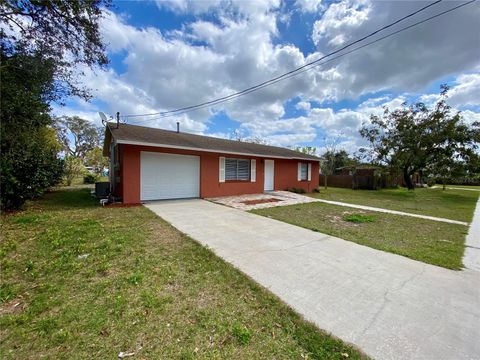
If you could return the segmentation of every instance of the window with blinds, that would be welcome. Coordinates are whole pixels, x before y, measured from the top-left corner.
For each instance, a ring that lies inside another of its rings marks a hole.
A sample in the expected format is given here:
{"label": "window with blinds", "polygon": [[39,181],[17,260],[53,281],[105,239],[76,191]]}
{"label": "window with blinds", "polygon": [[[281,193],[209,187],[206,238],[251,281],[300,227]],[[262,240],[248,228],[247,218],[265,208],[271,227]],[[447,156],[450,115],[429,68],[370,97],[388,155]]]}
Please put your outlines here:
{"label": "window with blinds", "polygon": [[301,163],[301,175],[300,179],[301,181],[305,181],[308,180],[308,164],[306,163]]}
{"label": "window with blinds", "polygon": [[225,158],[225,180],[250,180],[250,160],[243,159]]}

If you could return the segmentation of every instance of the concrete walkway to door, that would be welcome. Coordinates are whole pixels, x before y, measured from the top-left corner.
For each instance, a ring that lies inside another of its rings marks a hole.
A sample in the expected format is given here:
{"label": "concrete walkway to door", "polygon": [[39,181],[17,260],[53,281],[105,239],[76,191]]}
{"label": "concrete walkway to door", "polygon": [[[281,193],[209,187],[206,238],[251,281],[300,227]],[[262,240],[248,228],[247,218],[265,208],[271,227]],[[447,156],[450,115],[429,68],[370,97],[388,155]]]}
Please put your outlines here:
{"label": "concrete walkway to door", "polygon": [[379,359],[478,359],[480,351],[480,273],[471,270],[453,271],[412,260],[264,217],[202,200],[179,200],[148,203],[146,206],[181,231],[213,250],[217,254],[278,296],[298,312],[321,328],[346,341],[355,344],[372,357]]}

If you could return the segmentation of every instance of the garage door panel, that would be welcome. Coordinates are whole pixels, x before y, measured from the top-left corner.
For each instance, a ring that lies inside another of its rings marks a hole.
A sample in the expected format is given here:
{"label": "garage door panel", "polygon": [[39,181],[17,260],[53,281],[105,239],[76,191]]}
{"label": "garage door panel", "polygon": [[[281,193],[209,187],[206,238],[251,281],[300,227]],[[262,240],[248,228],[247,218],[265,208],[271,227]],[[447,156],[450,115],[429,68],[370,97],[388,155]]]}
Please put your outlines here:
{"label": "garage door panel", "polygon": [[194,156],[147,152],[141,152],[141,200],[146,200],[169,199],[180,198],[199,197],[199,183],[200,161],[198,156]]}

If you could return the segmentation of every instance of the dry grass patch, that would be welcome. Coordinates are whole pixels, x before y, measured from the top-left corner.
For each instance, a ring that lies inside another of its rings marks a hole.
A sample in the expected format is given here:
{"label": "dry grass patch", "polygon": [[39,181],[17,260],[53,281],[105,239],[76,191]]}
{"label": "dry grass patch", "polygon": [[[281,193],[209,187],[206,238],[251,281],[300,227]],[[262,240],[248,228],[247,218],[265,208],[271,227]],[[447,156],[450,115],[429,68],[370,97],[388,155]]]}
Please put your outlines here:
{"label": "dry grass patch", "polygon": [[135,358],[223,359],[227,358],[250,359],[264,358],[287,359],[327,359],[362,358],[361,353],[306,322],[274,296],[206,249],[179,232],[144,207],[124,208],[101,208],[91,198],[88,189],[56,192],[28,206],[25,211],[2,218],[2,240],[0,250],[1,272],[1,312],[0,316],[2,359],[61,358],[116,358],[120,352],[135,353]]}
{"label": "dry grass patch", "polygon": [[457,270],[463,267],[462,260],[465,238],[468,231],[468,226],[445,223],[417,218],[367,211],[347,211],[345,207],[316,202],[305,204],[254,210],[252,212],[320,232],[331,235],[377,249],[394,253],[435,265]]}

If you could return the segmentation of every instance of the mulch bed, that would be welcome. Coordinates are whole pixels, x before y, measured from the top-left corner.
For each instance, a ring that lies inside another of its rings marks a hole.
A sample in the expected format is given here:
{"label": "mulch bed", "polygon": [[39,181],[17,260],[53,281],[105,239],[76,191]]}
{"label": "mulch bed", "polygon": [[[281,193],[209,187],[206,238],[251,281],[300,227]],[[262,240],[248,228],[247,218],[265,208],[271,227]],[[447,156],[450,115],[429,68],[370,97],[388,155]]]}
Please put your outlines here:
{"label": "mulch bed", "polygon": [[271,198],[263,198],[265,199],[249,200],[240,202],[246,205],[254,205],[273,202],[278,202],[282,201],[281,199]]}
{"label": "mulch bed", "polygon": [[120,208],[137,207],[143,205],[141,204],[132,204],[114,203],[109,203],[111,204],[107,204],[103,207],[114,208]]}

